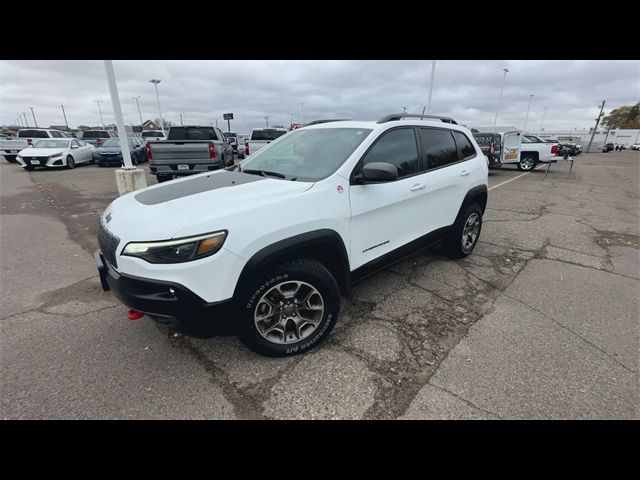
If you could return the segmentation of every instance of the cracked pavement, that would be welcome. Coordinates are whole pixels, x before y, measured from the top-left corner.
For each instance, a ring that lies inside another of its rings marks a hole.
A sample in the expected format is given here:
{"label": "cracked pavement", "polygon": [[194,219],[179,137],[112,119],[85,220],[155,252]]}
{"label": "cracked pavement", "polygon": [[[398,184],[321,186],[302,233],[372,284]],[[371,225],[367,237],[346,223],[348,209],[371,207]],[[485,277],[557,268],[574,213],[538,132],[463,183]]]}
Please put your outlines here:
{"label": "cracked pavement", "polygon": [[480,241],[471,257],[450,262],[438,247],[425,250],[355,285],[350,298],[344,298],[341,317],[326,343],[304,355],[283,359],[256,356],[232,336],[201,339],[184,337],[156,326],[151,320],[127,321],[124,307],[100,287],[93,260],[98,215],[116,195],[114,170],[85,166],[70,170],[24,172],[14,164],[0,163],[0,279],[3,294],[0,309],[0,419],[504,419],[639,419],[640,390],[638,381],[640,298],[639,153],[627,151],[578,156],[570,179],[566,162],[555,163],[545,179],[543,168],[518,178],[520,172],[506,168],[490,173],[490,193]]}

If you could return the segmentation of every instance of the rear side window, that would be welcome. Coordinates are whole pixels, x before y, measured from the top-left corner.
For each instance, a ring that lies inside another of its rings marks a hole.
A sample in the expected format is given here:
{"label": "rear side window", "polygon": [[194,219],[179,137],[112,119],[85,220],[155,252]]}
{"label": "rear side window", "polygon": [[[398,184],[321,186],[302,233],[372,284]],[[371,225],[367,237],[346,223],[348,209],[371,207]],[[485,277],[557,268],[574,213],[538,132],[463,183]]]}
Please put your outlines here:
{"label": "rear side window", "polygon": [[50,131],[51,136],[55,138],[62,138],[64,137],[61,132],[55,131]]}
{"label": "rear side window", "polygon": [[18,132],[18,137],[21,138],[50,138],[46,131],[42,130],[22,130]]}
{"label": "rear side window", "polygon": [[432,169],[441,167],[458,162],[458,151],[451,132],[449,130],[421,128],[419,129],[423,152],[428,169]]}
{"label": "rear side window", "polygon": [[172,127],[169,131],[168,140],[218,140],[215,129],[210,127]]}
{"label": "rear side window", "polygon": [[398,178],[404,177],[418,173],[422,170],[419,159],[414,129],[412,128],[403,128],[390,131],[382,136],[369,151],[364,158],[363,165],[375,162],[382,162],[391,164],[396,166],[398,170]]}
{"label": "rear side window", "polygon": [[475,149],[465,134],[461,133],[462,132],[452,131],[453,135],[458,148],[459,156],[459,160],[466,160],[475,157],[476,153]]}
{"label": "rear side window", "polygon": [[288,132],[280,130],[254,130],[251,134],[251,140],[274,140]]}

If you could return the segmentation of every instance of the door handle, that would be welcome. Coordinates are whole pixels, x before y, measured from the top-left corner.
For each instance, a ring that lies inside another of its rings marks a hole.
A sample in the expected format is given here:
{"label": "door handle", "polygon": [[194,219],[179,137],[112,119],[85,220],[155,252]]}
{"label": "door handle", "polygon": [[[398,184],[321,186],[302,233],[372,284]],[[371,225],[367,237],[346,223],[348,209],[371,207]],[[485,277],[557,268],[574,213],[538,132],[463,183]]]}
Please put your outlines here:
{"label": "door handle", "polygon": [[460,174],[460,176],[465,176],[469,174],[471,172],[467,170],[463,170]]}
{"label": "door handle", "polygon": [[417,191],[422,190],[427,186],[424,184],[414,184],[410,189],[411,192],[415,192]]}

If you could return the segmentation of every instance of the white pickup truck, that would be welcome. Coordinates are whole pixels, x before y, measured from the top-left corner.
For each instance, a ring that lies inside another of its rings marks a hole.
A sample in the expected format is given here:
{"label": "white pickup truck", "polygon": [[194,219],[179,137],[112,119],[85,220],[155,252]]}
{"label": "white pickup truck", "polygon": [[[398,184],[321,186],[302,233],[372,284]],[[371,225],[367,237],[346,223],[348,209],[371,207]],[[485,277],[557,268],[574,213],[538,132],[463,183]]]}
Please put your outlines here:
{"label": "white pickup truck", "polygon": [[533,135],[525,134],[515,131],[487,132],[478,132],[473,134],[475,139],[488,159],[490,168],[498,168],[503,165],[516,164],[520,171],[530,171],[539,163],[556,162],[559,148],[559,144],[546,142]]}
{"label": "white pickup truck", "polygon": [[24,149],[32,146],[38,139],[57,138],[67,138],[71,137],[67,133],[57,130],[37,128],[29,128],[27,129],[20,129],[17,134],[17,139],[5,140],[0,140],[0,153],[8,162],[13,163],[17,162],[16,158],[19,152]]}
{"label": "white pickup truck", "polygon": [[248,139],[244,145],[244,158],[254,153],[274,140],[287,133],[287,130],[283,128],[256,128],[252,130]]}

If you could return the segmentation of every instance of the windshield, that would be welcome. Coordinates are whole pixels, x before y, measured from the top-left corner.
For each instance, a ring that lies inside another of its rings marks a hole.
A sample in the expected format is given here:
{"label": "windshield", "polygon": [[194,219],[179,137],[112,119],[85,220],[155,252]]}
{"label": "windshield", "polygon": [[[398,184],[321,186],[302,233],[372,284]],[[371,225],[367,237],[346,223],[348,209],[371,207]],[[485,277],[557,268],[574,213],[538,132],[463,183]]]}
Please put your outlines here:
{"label": "windshield", "polygon": [[317,181],[325,178],[337,170],[370,133],[372,129],[348,128],[323,128],[308,130],[296,130],[281,138],[256,152],[241,163],[242,170],[262,170],[281,174],[304,181]]}
{"label": "windshield", "polygon": [[110,136],[108,132],[104,131],[85,131],[83,134],[83,138],[87,139],[92,138],[110,138]]}
{"label": "windshield", "polygon": [[287,133],[286,131],[282,130],[254,130],[251,135],[251,140],[274,140],[278,138]]}
{"label": "windshield", "polygon": [[34,148],[69,148],[69,140],[41,140],[34,143]]}

